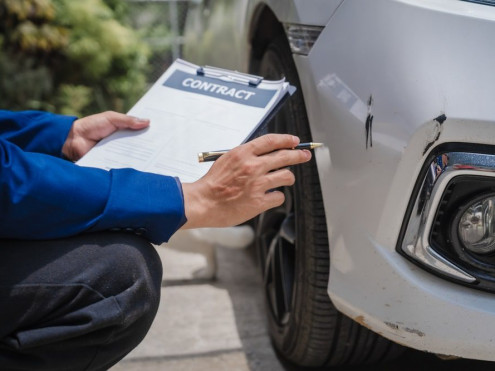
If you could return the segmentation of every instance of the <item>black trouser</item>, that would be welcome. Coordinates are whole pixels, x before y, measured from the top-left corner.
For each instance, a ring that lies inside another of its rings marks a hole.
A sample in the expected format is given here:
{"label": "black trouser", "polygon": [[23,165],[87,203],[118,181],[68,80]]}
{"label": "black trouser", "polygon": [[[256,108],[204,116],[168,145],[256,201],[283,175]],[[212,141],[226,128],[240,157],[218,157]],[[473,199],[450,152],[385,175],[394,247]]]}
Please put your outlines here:
{"label": "black trouser", "polygon": [[162,274],[161,262],[154,248],[146,241],[134,235],[115,233],[97,233],[78,236],[69,239],[45,241],[22,241],[0,240],[0,370],[107,370],[141,342],[149,329],[158,309]]}

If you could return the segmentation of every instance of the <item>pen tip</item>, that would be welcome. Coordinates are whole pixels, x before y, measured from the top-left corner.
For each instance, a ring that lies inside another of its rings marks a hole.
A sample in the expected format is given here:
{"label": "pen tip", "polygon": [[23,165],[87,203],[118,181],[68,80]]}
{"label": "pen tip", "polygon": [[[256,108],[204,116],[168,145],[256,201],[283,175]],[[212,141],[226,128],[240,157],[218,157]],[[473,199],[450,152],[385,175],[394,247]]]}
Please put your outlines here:
{"label": "pen tip", "polygon": [[323,143],[312,143],[312,146],[313,148],[317,148],[323,146]]}

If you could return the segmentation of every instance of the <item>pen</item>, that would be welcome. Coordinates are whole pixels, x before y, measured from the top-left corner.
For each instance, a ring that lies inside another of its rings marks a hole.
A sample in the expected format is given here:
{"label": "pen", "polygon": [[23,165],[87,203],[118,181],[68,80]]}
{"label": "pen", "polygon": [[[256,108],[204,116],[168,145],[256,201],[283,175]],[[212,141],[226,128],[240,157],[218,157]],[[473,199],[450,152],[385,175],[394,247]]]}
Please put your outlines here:
{"label": "pen", "polygon": [[[216,151],[202,152],[198,153],[198,161],[201,162],[215,161],[216,160],[222,155],[228,152],[230,150],[220,150]],[[290,149],[305,149],[310,150],[319,147],[323,145],[323,143],[318,143],[311,142],[307,143],[301,143],[293,148]]]}

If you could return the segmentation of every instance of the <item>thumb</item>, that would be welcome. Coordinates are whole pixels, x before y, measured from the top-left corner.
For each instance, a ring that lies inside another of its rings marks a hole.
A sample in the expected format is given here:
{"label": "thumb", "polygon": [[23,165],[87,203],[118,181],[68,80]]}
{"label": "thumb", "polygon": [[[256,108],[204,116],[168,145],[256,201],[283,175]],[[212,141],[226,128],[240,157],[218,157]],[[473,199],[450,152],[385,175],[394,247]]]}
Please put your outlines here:
{"label": "thumb", "polygon": [[127,116],[132,118],[130,126],[127,128],[138,130],[138,129],[142,129],[148,127],[150,123],[150,120],[145,118],[140,118],[131,116]]}
{"label": "thumb", "polygon": [[130,129],[137,130],[142,129],[148,127],[150,123],[149,119],[135,117],[120,113],[116,112],[106,112],[106,117],[109,122],[117,129]]}

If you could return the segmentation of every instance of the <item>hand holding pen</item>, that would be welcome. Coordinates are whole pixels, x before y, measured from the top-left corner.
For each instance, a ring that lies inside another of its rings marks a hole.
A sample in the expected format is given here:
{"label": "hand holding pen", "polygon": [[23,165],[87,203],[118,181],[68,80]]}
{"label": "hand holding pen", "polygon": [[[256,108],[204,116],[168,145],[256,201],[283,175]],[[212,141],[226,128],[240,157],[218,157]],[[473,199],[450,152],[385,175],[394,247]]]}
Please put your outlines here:
{"label": "hand holding pen", "polygon": [[202,227],[226,227],[240,224],[269,209],[281,205],[285,198],[284,193],[278,188],[293,185],[295,181],[295,175],[290,171],[291,166],[309,161],[312,156],[310,150],[291,150],[300,145],[299,138],[288,134],[267,134],[235,148],[220,156],[205,176],[193,183],[183,183],[184,206],[187,222],[183,225],[183,229]]}
{"label": "hand holding pen", "polygon": [[[229,151],[230,150],[220,150],[216,151],[202,152],[198,153],[198,161],[200,162],[204,162],[215,161],[221,156]],[[289,149],[306,150],[311,150],[315,148],[319,147],[323,145],[323,143],[318,143],[310,142],[308,143],[301,143],[294,147]]]}

